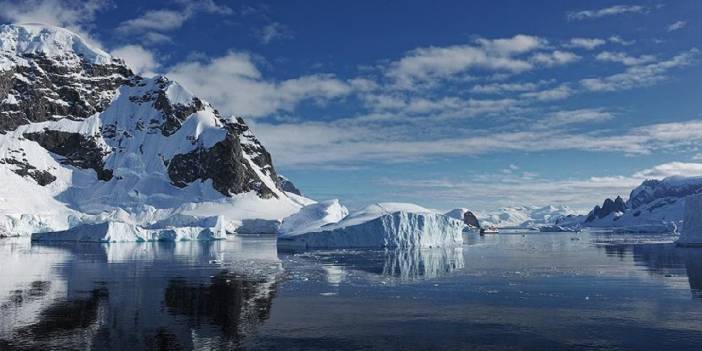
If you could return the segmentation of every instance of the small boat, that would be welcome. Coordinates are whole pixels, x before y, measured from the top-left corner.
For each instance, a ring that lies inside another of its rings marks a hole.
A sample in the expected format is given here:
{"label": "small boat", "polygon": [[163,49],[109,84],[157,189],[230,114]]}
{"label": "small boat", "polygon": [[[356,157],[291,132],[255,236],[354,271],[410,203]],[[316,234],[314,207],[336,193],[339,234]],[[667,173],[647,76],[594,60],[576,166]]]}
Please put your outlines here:
{"label": "small boat", "polygon": [[488,234],[496,234],[498,233],[498,229],[496,226],[492,225],[489,226],[485,227],[484,227],[480,229],[480,233],[481,235]]}

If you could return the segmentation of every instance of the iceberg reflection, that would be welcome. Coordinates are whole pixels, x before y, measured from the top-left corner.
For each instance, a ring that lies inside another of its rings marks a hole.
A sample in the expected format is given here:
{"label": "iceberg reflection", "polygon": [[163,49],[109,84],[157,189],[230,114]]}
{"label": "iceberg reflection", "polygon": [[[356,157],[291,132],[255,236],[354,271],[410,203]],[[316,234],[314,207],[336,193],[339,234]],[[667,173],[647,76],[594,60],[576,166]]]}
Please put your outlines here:
{"label": "iceberg reflection", "polygon": [[[422,279],[432,279],[445,276],[464,267],[463,247],[416,248],[389,248],[381,250],[361,250],[307,251],[294,256],[304,259],[316,266],[317,262],[324,270],[324,274],[328,283],[333,286],[337,286],[345,279],[349,278],[349,271],[361,273],[370,280],[381,278],[394,278],[401,281],[408,281]],[[289,250],[279,253],[284,263],[292,260]]]}

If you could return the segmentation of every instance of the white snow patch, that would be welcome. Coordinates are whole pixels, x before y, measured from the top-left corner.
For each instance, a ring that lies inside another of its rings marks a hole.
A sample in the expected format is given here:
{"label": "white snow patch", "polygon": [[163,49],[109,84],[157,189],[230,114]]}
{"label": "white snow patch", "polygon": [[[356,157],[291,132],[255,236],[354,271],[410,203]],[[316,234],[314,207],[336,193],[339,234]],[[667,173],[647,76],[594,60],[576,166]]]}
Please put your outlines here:
{"label": "white snow patch", "polygon": [[0,53],[20,56],[28,54],[43,54],[48,57],[68,60],[72,62],[81,58],[92,64],[109,64],[113,58],[107,53],[89,44],[77,34],[62,28],[40,24],[12,24],[0,26]]}
{"label": "white snow patch", "polygon": [[308,205],[304,207],[298,212],[283,219],[280,229],[280,234],[298,234],[316,231],[326,225],[339,222],[349,214],[348,208],[340,204],[339,199],[335,199]]}

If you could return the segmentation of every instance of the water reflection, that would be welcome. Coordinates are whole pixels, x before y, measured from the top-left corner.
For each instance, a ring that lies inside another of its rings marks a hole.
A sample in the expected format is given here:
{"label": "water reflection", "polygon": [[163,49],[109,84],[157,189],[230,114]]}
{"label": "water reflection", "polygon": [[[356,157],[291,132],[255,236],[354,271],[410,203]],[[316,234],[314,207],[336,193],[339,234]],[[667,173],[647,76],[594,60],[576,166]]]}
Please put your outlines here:
{"label": "water reflection", "polygon": [[672,243],[652,243],[648,244],[611,244],[601,246],[609,257],[616,257],[623,261],[628,257],[632,257],[635,263],[640,266],[645,267],[650,273],[665,277],[686,276],[688,281],[692,296],[695,298],[702,298],[702,249],[696,248],[686,248],[678,247]]}
{"label": "water reflection", "polygon": [[235,240],[212,243],[144,243],[100,245],[96,244],[34,245],[27,243],[20,255],[9,255],[0,259],[7,261],[9,257],[20,257],[28,263],[35,259],[46,263],[41,273],[24,279],[22,269],[17,269],[0,298],[0,350],[49,350],[108,349],[121,350],[236,349],[244,339],[254,334],[259,326],[269,317],[272,302],[275,297],[282,267],[275,250],[275,242],[251,240],[245,243]]}
{"label": "water reflection", "polygon": [[[400,249],[368,250],[359,251],[355,250],[313,251],[295,254],[295,257],[302,258],[311,264],[318,264],[324,269],[329,285],[338,286],[348,275],[346,271],[353,271],[368,274],[381,278],[393,278],[399,281],[411,281],[421,279],[432,279],[442,277],[464,268],[464,262],[463,247],[456,247],[415,249],[409,248]],[[293,254],[280,252],[284,262],[289,260],[285,258]]]}

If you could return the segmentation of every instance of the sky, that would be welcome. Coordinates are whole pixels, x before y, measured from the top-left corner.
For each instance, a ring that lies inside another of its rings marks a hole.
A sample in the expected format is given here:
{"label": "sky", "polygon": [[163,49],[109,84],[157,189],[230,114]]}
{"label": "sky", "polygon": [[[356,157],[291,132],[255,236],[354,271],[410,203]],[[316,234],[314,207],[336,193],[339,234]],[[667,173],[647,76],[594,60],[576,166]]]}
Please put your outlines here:
{"label": "sky", "polygon": [[702,176],[702,0],[658,1],[504,1],[382,1],[233,1],[1,0],[0,21],[7,23],[39,22],[69,28],[120,58],[142,75],[164,74],[210,102],[224,114],[244,117],[272,155],[277,170],[295,182],[307,196],[317,199],[339,198],[351,208],[379,201],[412,202],[438,209],[465,207],[481,211],[516,205],[565,205],[585,211],[607,197],[624,196],[642,180],[677,175]]}

